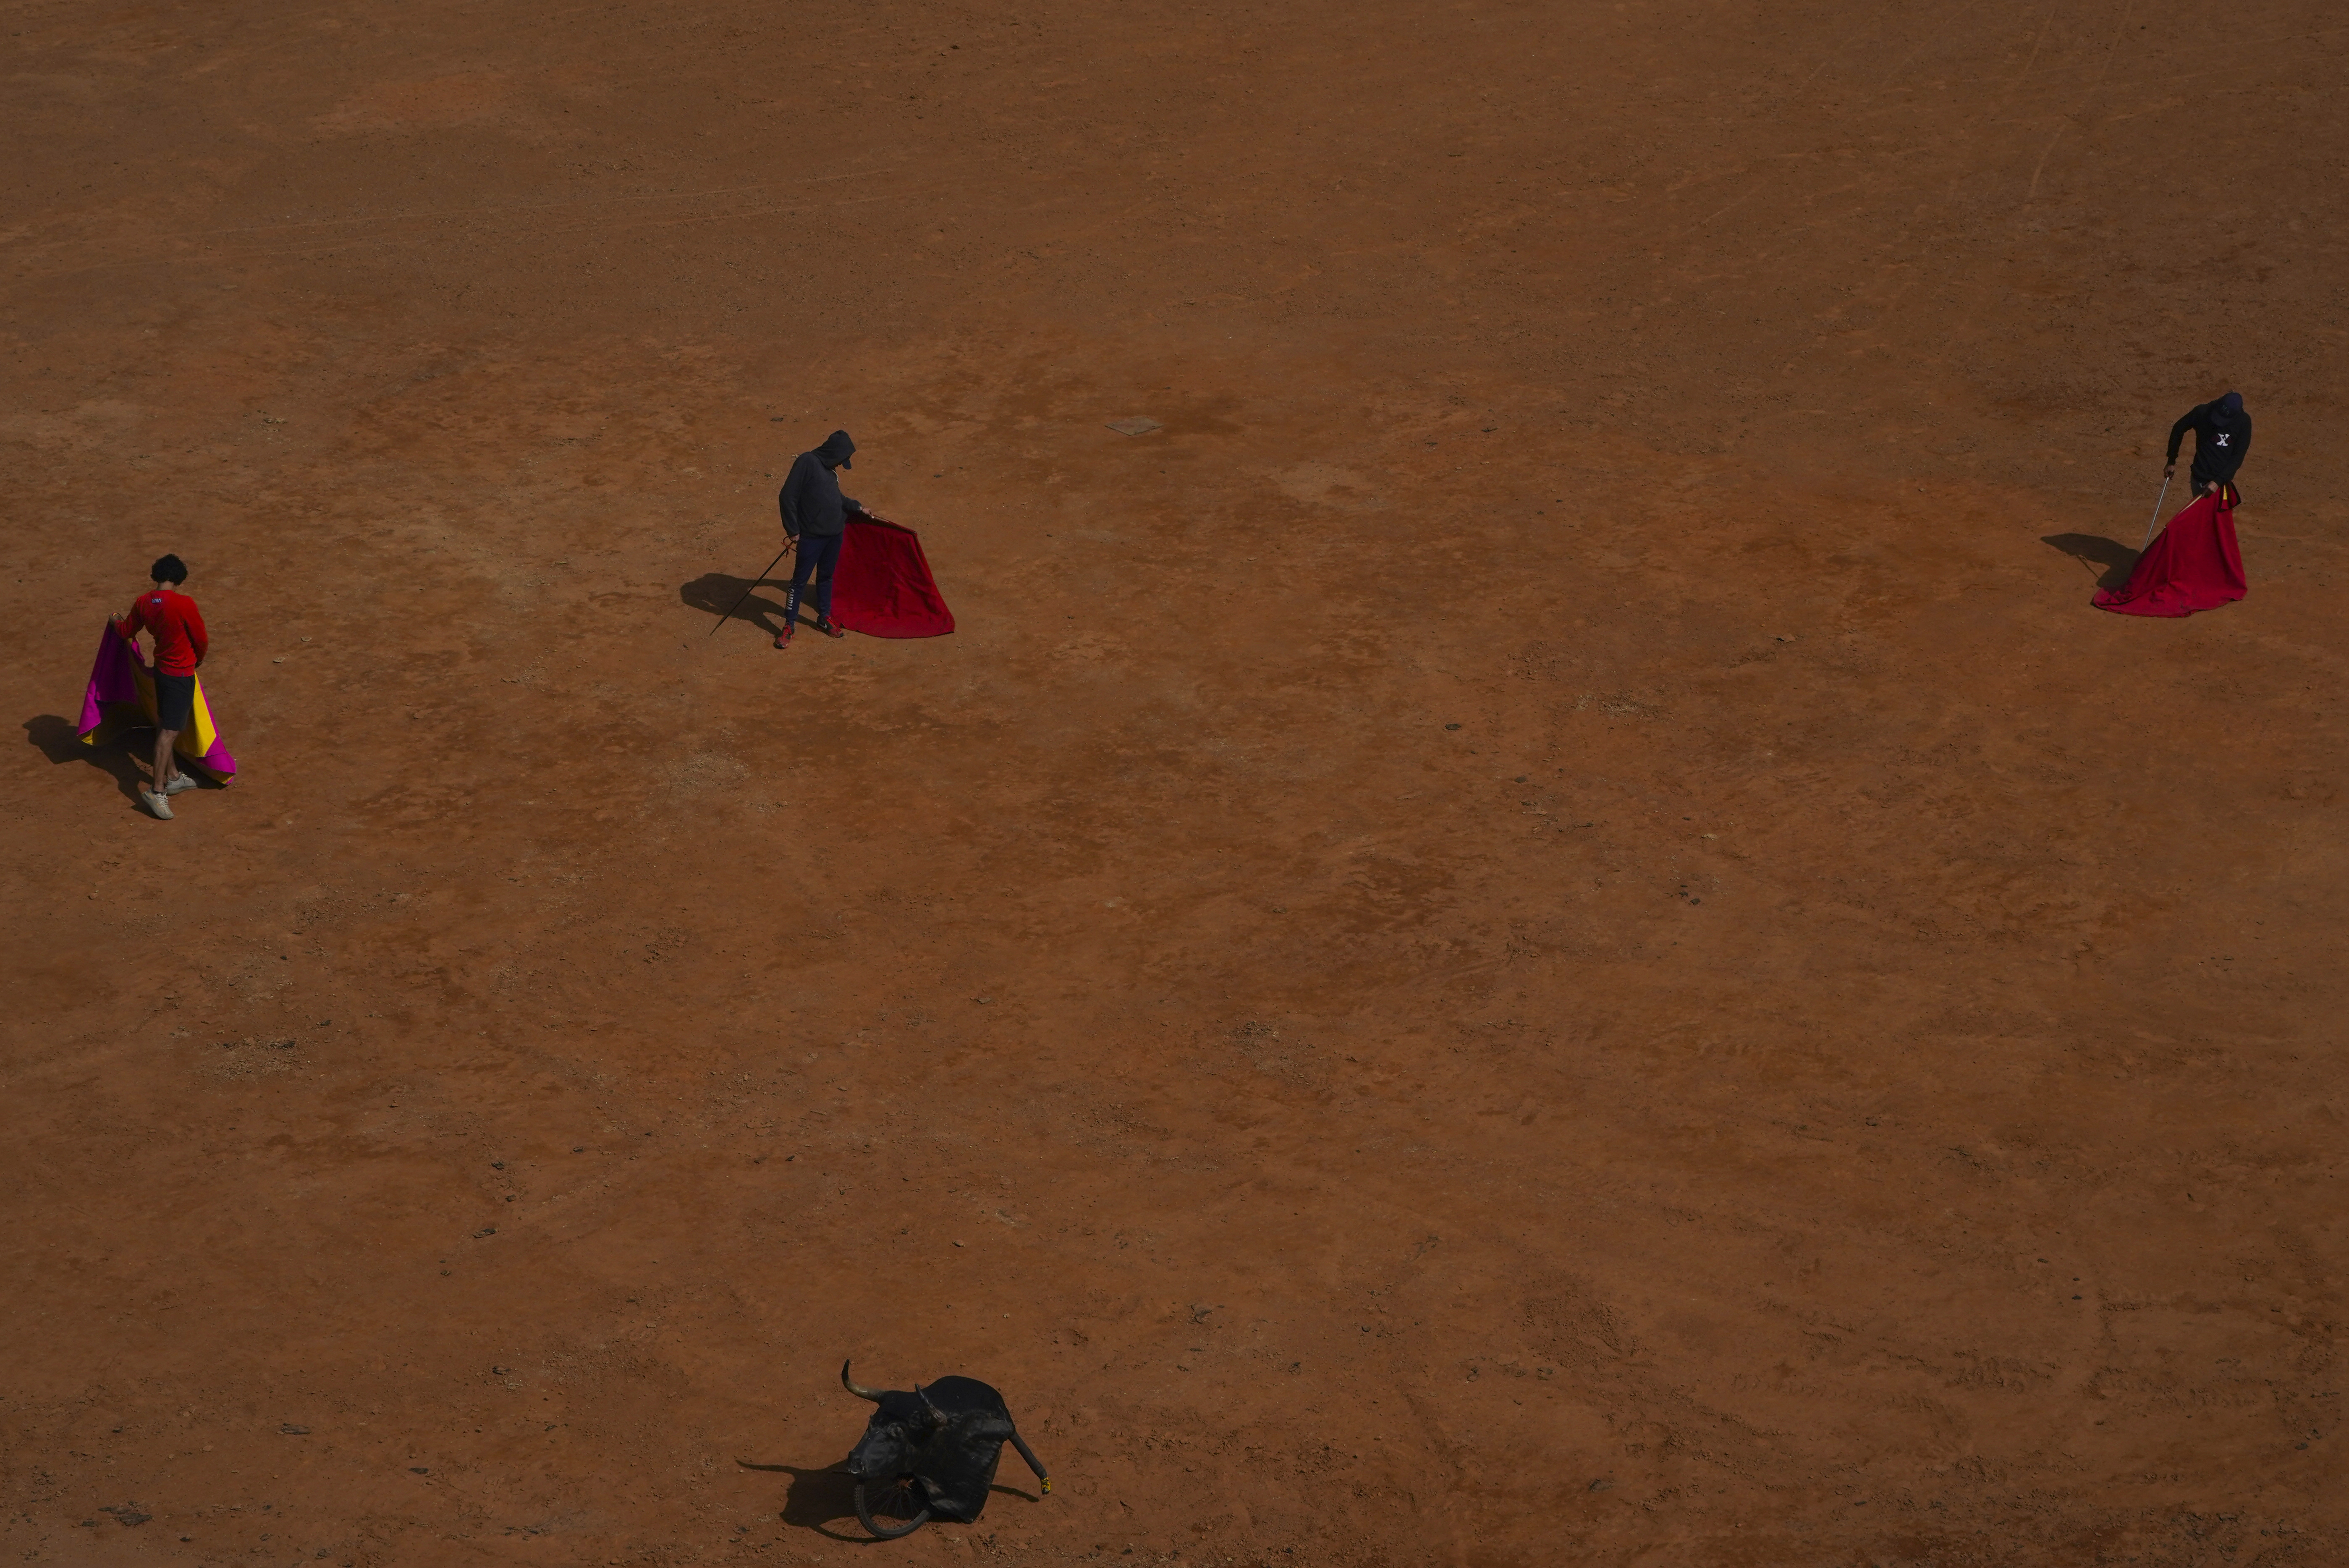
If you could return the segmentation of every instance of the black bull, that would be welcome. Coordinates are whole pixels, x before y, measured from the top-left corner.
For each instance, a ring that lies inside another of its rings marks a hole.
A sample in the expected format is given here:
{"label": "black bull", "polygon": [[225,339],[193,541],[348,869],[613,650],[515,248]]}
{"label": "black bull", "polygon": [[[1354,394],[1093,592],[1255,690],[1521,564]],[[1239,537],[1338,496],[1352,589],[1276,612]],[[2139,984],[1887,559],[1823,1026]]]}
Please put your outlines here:
{"label": "black bull", "polygon": [[852,1382],[844,1361],[841,1377],[848,1391],[878,1406],[843,1467],[859,1483],[860,1512],[866,1488],[890,1485],[910,1477],[927,1506],[920,1515],[969,1522],[980,1518],[1006,1441],[1013,1445],[1048,1493],[1050,1478],[1018,1430],[999,1391],[968,1377],[947,1377],[908,1392],[869,1390]]}

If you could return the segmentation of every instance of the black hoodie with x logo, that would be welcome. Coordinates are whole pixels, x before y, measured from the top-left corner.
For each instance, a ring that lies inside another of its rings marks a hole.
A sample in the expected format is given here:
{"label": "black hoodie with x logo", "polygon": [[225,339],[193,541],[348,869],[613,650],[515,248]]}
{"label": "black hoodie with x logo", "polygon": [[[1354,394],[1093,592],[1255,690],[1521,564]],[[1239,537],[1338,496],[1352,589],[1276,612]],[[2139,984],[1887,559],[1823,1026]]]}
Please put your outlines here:
{"label": "black hoodie with x logo", "polygon": [[2251,422],[2238,395],[2232,394],[2192,408],[2174,425],[2169,436],[2167,462],[2175,464],[2184,435],[2190,429],[2196,433],[2196,449],[2189,474],[2195,485],[2230,483],[2247,453],[2251,436]]}

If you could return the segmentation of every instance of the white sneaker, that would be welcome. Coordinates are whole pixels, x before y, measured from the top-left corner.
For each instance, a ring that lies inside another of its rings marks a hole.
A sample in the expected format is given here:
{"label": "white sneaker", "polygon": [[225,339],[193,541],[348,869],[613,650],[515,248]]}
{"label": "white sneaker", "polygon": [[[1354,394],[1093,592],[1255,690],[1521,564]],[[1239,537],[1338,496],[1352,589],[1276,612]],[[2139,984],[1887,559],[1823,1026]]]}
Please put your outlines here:
{"label": "white sneaker", "polygon": [[199,788],[199,783],[191,775],[181,774],[171,780],[161,792],[167,797]]}
{"label": "white sneaker", "polygon": [[140,800],[160,820],[173,820],[173,813],[163,796],[149,789],[142,789],[140,792]]}

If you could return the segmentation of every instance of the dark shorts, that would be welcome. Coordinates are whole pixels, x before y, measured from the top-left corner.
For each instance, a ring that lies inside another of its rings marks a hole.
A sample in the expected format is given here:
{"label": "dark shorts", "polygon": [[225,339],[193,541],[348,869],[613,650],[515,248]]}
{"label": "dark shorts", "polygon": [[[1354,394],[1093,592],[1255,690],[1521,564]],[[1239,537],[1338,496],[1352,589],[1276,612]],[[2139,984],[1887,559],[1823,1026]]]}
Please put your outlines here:
{"label": "dark shorts", "polygon": [[193,674],[173,674],[158,671],[153,676],[158,708],[158,727],[163,730],[184,731],[191,721],[197,678]]}

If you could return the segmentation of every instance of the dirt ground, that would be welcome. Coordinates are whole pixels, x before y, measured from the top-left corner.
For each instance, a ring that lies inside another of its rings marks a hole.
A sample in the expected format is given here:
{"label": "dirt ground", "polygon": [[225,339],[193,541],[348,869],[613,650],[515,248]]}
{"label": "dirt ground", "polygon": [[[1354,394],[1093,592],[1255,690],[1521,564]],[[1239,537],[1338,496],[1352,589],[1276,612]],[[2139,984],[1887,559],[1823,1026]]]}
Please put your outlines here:
{"label": "dirt ground", "polygon": [[[1396,5],[144,4],[6,3],[0,676],[25,738],[5,756],[0,1547],[26,1563],[450,1563],[2334,1564],[2349,1560],[2342,828],[2349,25],[2317,0],[2258,0],[2192,15],[2129,0]],[[946,639],[769,645],[781,587],[717,619],[779,542],[771,493],[792,456],[840,425],[858,438],[849,491],[919,529],[961,628]],[[1011,1459],[983,1521],[865,1548],[833,1475],[864,1417],[836,1375],[901,1387],[957,1371],[998,1383],[1055,1479],[1048,1498]],[[131,752],[73,737],[98,633],[169,548],[213,629],[206,683],[242,776],[145,818]],[[2251,404],[2242,603],[2178,623],[2103,616],[2086,601],[2142,539],[2171,418],[2231,386]]]}

